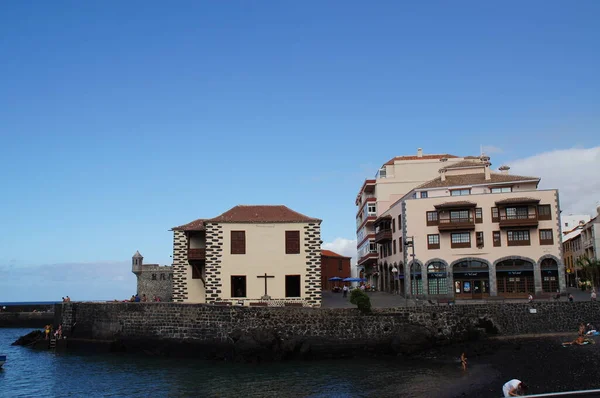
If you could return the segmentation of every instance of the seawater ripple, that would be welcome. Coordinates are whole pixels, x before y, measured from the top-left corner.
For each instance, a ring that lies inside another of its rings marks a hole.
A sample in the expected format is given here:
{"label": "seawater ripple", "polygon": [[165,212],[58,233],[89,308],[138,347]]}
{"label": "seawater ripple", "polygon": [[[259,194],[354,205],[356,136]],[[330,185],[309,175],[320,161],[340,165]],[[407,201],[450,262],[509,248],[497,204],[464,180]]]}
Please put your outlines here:
{"label": "seawater ripple", "polygon": [[[9,345],[31,329],[0,329],[0,352],[8,355],[8,360],[0,374],[0,397],[29,397],[41,395],[55,397],[276,397],[382,397],[402,395],[408,397],[432,396],[443,397],[444,393],[440,383],[461,377],[457,364],[453,363],[442,364],[423,361],[396,359],[343,359],[331,361],[306,362],[300,361],[254,365],[196,360],[188,360],[121,354],[101,354],[59,353],[51,351],[40,351]],[[430,383],[433,378],[437,383]]]}

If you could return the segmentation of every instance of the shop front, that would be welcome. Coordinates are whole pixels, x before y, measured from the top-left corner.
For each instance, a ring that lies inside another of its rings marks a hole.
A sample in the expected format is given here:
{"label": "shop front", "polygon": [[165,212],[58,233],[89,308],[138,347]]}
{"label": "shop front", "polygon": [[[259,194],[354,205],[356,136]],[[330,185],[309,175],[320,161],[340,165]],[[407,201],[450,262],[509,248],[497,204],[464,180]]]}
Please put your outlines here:
{"label": "shop front", "polygon": [[429,264],[427,267],[428,295],[447,295],[449,292],[447,281],[448,281],[447,274],[446,266],[444,263],[435,261]]}
{"label": "shop front", "polygon": [[454,295],[456,299],[480,299],[488,297],[490,293],[489,274],[489,268],[488,264],[482,261],[470,259],[465,259],[454,264],[453,268],[454,290]]}
{"label": "shop front", "polygon": [[421,269],[421,264],[417,263],[413,263],[410,267],[411,276],[410,274],[411,282],[411,293],[414,295],[423,295],[423,287]]}
{"label": "shop front", "polygon": [[550,258],[547,258],[541,261],[542,291],[545,293],[556,293],[559,289],[558,265],[556,261]]}
{"label": "shop front", "polygon": [[534,264],[530,261],[519,259],[513,259],[500,262],[496,264],[496,270],[497,288],[498,296],[509,298],[527,298],[529,294],[533,295],[535,291],[534,284]]}

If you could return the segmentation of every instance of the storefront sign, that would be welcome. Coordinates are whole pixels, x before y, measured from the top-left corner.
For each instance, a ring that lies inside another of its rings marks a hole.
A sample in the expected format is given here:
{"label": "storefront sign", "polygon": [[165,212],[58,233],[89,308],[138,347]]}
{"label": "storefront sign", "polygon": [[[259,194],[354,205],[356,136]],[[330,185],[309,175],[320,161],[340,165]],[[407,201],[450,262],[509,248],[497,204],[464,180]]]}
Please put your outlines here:
{"label": "storefront sign", "polygon": [[428,273],[428,278],[445,278],[447,277],[447,273],[443,272],[431,272],[433,273]]}

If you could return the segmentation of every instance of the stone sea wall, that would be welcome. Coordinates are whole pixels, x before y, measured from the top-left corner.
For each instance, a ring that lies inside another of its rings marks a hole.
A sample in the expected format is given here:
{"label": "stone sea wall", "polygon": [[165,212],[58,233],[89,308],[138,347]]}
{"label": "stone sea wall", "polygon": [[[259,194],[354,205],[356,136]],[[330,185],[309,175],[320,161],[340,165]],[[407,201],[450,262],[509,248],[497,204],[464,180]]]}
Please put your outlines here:
{"label": "stone sea wall", "polygon": [[0,312],[0,327],[29,328],[41,328],[48,324],[52,324],[55,318],[55,314],[51,312]]}
{"label": "stone sea wall", "polygon": [[365,315],[354,309],[338,309],[235,307],[171,303],[69,303],[57,305],[56,313],[66,335],[77,340],[115,342],[116,348],[126,350],[140,350],[160,354],[176,352],[195,356],[256,358],[315,357],[335,357],[363,351],[382,353],[409,354],[425,348],[468,340],[483,335],[510,335],[576,331],[579,322],[600,322],[600,304],[589,302],[568,303],[564,302],[540,302],[532,304],[509,304],[433,306],[379,309]]}

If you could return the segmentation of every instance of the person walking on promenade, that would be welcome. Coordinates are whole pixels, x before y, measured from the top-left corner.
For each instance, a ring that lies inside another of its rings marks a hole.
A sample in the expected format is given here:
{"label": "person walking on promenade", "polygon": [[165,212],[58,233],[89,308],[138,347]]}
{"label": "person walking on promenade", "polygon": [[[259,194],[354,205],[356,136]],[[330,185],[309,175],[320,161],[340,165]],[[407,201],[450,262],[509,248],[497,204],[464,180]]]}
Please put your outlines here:
{"label": "person walking on promenade", "polygon": [[466,371],[467,369],[467,359],[465,354],[463,351],[460,358],[463,371]]}
{"label": "person walking on promenade", "polygon": [[591,296],[591,301],[596,301],[596,295],[597,297],[595,289],[592,289]]}
{"label": "person walking on promenade", "polygon": [[342,291],[343,289],[343,297],[346,298],[347,296],[348,290],[348,286],[346,285],[344,285]]}

